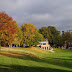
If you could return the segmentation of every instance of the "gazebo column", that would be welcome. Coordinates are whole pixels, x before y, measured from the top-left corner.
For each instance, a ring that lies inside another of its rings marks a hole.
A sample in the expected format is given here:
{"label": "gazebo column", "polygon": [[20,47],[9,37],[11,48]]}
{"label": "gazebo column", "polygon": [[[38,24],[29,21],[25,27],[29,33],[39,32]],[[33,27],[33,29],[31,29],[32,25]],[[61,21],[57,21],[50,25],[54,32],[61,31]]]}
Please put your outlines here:
{"label": "gazebo column", "polygon": [[47,49],[48,51],[48,46]]}
{"label": "gazebo column", "polygon": [[47,46],[46,49],[47,51]]}
{"label": "gazebo column", "polygon": [[45,46],[44,49],[45,51]]}

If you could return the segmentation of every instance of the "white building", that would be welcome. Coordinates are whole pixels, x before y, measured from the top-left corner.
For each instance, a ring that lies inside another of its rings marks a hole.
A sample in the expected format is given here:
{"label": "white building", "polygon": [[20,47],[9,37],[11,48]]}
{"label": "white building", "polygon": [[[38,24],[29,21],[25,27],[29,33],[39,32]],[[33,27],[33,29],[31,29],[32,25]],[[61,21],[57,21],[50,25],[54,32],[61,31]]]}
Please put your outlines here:
{"label": "white building", "polygon": [[44,50],[50,50],[50,48],[51,48],[49,43],[47,42],[49,41],[42,41],[44,42],[40,42],[39,47]]}

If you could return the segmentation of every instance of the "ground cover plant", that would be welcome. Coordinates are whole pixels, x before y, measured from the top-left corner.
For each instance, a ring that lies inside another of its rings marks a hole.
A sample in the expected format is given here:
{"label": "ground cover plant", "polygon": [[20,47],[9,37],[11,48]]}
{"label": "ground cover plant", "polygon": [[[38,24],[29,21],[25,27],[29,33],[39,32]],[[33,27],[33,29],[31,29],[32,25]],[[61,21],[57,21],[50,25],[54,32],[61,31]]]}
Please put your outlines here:
{"label": "ground cover plant", "polygon": [[40,49],[36,48],[1,48],[0,55],[0,72],[72,72],[72,50],[64,49],[53,49],[56,51],[53,53],[47,51],[44,51]]}

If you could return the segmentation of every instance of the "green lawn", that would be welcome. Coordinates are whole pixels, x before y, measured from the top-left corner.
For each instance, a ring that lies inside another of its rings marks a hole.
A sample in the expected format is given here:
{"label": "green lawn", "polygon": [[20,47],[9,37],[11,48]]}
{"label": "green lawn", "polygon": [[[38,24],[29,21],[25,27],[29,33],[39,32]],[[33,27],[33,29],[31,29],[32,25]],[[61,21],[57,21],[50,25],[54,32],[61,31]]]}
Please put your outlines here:
{"label": "green lawn", "polygon": [[[55,53],[53,53],[45,51],[40,50],[36,48],[30,48],[32,49],[29,48],[11,48],[15,50],[13,52],[13,50],[11,51],[6,51],[4,50],[0,51],[0,72],[72,72],[72,50],[69,50],[63,49],[64,50],[60,49],[55,49]],[[6,49],[10,49],[8,48],[3,48]],[[17,52],[16,50],[17,49]]]}

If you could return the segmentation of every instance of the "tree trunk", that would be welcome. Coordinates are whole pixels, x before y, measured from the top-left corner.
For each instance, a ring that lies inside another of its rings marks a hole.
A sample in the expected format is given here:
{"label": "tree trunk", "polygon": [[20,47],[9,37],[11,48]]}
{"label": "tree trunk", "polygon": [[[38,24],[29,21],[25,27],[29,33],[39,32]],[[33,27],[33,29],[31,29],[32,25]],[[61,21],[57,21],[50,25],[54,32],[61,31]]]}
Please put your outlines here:
{"label": "tree trunk", "polygon": [[10,44],[9,47],[10,49]]}
{"label": "tree trunk", "polygon": [[0,45],[0,52],[1,50],[1,43]]}
{"label": "tree trunk", "polygon": [[0,43],[0,52],[1,50],[1,41]]}
{"label": "tree trunk", "polygon": [[9,44],[9,48],[12,48],[12,44]]}

